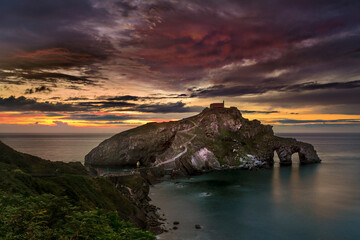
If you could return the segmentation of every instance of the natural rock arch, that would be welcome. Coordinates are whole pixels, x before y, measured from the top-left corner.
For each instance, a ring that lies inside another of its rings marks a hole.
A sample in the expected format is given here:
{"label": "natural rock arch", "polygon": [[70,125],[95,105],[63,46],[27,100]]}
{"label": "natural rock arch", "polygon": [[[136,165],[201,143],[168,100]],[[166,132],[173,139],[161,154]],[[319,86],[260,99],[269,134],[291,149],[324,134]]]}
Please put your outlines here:
{"label": "natural rock arch", "polygon": [[282,139],[277,142],[274,147],[274,152],[275,150],[279,158],[281,166],[282,165],[291,165],[292,163],[292,156],[294,153],[298,153],[299,159],[300,164],[314,163],[319,162],[321,161],[318,156],[313,146],[310,144],[298,141],[294,139],[289,138],[287,139]]}

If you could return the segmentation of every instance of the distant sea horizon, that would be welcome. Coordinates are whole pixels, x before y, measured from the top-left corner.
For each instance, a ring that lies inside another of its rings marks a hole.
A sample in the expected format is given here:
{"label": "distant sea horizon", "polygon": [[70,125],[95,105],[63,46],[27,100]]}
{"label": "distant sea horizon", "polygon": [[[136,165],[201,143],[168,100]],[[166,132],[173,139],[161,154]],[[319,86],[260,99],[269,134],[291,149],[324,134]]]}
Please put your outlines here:
{"label": "distant sea horizon", "polygon": [[0,140],[17,151],[37,156],[47,160],[69,162],[79,162],[84,163],[84,158],[87,153],[106,139],[114,135],[113,133],[0,133]]}
{"label": "distant sea horizon", "polygon": [[[17,151],[37,156],[47,160],[69,162],[78,161],[84,164],[84,156],[103,141],[118,133],[0,133],[0,140]],[[347,132],[312,132],[314,133],[306,132],[299,133],[297,132],[274,132],[277,136],[295,138],[308,135],[321,135],[326,136],[335,135],[333,136],[342,135],[355,135],[360,134],[360,132],[351,133]]]}
{"label": "distant sea horizon", "polygon": [[[360,239],[360,169],[360,133],[274,133],[279,136],[295,138],[300,141],[311,143],[315,148],[323,162],[318,164],[299,166],[298,157],[294,154],[292,167],[280,167],[275,153],[275,163],[273,168],[256,171],[247,171],[243,170],[233,171],[214,172],[195,177],[164,181],[151,187],[150,196],[154,205],[160,208],[171,228],[174,221],[179,221],[178,229],[158,236],[159,239],[170,239],[174,240],[191,239],[201,240],[234,239],[250,240],[254,239],[283,240],[321,239],[334,240],[341,239],[345,240]],[[103,134],[99,133],[54,133],[24,134],[18,133],[8,134],[0,133],[0,140],[16,150],[38,156],[47,160],[68,162],[73,161],[84,162],[84,157],[89,151],[114,134],[110,133]],[[202,225],[202,230],[195,229],[195,224]]]}

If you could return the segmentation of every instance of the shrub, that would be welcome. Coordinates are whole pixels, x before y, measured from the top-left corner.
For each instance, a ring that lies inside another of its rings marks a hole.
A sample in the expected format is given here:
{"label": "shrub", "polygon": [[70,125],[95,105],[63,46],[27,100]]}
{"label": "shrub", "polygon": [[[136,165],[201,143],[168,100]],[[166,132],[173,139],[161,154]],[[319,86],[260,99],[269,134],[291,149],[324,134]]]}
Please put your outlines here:
{"label": "shrub", "polygon": [[0,239],[7,239],[11,240],[22,239],[44,239],[48,240],[52,239],[73,240],[91,239],[126,240],[137,239],[141,240],[156,239],[150,232],[144,231],[134,227],[129,223],[120,220],[118,216],[115,212],[106,212],[102,210],[96,209],[89,211],[85,211],[72,204],[67,197],[61,197],[50,194],[45,194],[34,196],[27,196],[19,194],[8,194],[0,191]]}

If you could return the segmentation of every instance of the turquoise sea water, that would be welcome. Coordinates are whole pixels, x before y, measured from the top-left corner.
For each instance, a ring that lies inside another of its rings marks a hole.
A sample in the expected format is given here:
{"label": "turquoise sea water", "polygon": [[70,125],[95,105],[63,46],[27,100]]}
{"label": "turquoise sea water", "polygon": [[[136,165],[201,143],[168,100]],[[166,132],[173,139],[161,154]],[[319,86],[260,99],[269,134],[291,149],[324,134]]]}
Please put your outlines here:
{"label": "turquoise sea water", "polygon": [[[277,164],[271,169],[252,171],[241,170],[235,171],[215,172],[187,179],[168,180],[156,185],[151,188],[150,196],[153,204],[157,205],[165,215],[171,228],[173,221],[179,221],[178,229],[158,236],[161,239],[246,239],[360,239],[360,134],[279,134],[280,136],[293,137],[313,144],[322,160],[322,164],[299,166],[296,162],[290,167],[281,167]],[[83,161],[85,154],[111,135],[107,134],[57,134],[53,135],[45,134],[0,134],[0,140],[19,151],[28,153],[52,160],[73,161]],[[199,230],[195,229],[194,224],[200,224],[203,228]]]}
{"label": "turquoise sea water", "polygon": [[[294,163],[292,167],[280,167],[278,163],[271,169],[255,171],[242,170],[222,172],[215,172],[187,179],[181,179],[163,182],[152,187],[150,196],[154,204],[162,208],[168,223],[171,228],[174,221],[179,221],[178,229],[158,236],[161,239],[244,239],[294,239],[360,239],[360,134],[285,134],[281,136],[293,137],[313,144],[322,160],[322,164],[300,166]],[[194,224],[200,224],[204,228],[200,230],[195,229]]]}

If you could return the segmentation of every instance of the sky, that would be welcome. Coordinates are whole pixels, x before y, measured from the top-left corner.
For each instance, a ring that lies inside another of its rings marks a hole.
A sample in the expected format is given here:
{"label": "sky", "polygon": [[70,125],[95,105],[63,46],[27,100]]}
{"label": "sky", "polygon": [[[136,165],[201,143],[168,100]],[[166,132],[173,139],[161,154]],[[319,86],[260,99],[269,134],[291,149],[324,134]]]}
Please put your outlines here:
{"label": "sky", "polygon": [[0,0],[0,133],[71,132],[114,133],[153,121],[159,122],[182,119],[196,114],[213,102],[224,102],[227,107],[236,106],[246,118],[255,119],[274,126],[274,132],[360,132],[360,1],[334,0],[319,1],[309,0],[279,1],[217,0],[66,0]]}

